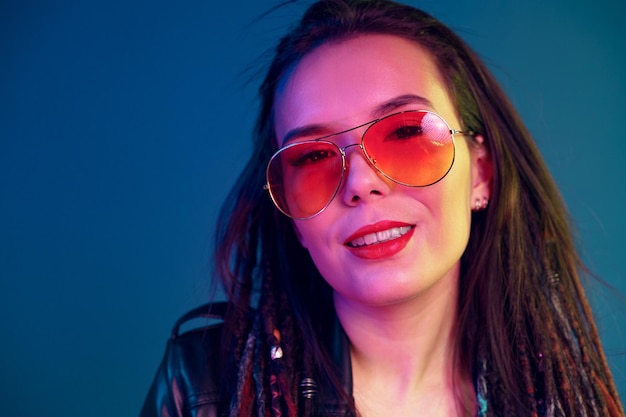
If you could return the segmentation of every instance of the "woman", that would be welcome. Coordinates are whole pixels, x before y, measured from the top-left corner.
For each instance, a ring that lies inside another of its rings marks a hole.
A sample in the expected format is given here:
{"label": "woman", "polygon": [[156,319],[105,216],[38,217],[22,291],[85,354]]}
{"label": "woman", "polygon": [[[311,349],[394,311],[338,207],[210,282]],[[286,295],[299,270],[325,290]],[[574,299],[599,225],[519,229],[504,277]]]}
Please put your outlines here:
{"label": "woman", "polygon": [[253,155],[223,209],[217,242],[217,270],[228,295],[228,305],[214,304],[188,315],[223,317],[223,323],[179,335],[176,329],[141,415],[247,416],[356,415],[367,417],[398,415],[463,416],[624,416],[579,279],[584,269],[573,245],[563,202],[527,130],[490,73],[463,41],[439,22],[419,10],[387,1],[323,0],[311,5],[300,23],[280,43],[261,89],[262,100]]}

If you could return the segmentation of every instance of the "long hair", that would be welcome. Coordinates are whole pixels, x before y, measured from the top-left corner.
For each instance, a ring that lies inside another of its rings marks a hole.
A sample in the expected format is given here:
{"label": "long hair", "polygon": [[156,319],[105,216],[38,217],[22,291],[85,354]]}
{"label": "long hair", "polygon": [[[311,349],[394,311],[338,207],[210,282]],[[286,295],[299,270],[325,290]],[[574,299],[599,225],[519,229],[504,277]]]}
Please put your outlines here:
{"label": "long hair", "polygon": [[[340,41],[364,34],[391,34],[417,43],[433,57],[464,129],[482,133],[493,162],[492,199],[487,210],[473,213],[469,243],[461,260],[457,355],[454,363],[475,377],[480,416],[624,416],[581,282],[585,269],[576,251],[566,207],[527,129],[491,73],[464,41],[436,19],[418,9],[384,0],[322,0],[311,5],[297,26],[280,41],[260,90],[261,105],[255,132],[253,153],[221,211],[215,254],[217,273],[229,298],[231,307],[225,321],[223,355],[225,397],[232,416],[265,416],[273,410],[294,417],[312,406],[298,394],[298,385],[309,376],[330,387],[327,393],[357,412],[323,341],[332,328],[334,314],[330,290],[296,237],[290,220],[277,212],[263,188],[266,164],[277,148],[273,124],[274,96],[278,84],[301,59],[321,44]],[[469,416],[477,410],[466,410]]]}

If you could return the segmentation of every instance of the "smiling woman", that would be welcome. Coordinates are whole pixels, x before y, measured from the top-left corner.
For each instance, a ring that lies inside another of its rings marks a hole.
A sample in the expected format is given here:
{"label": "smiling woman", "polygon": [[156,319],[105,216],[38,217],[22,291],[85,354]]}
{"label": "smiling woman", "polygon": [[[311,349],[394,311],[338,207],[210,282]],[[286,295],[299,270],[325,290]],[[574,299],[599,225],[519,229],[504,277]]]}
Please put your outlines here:
{"label": "smiling woman", "polygon": [[[461,126],[453,106],[445,91],[433,59],[415,43],[395,36],[383,35],[363,35],[340,41],[330,42],[316,49],[302,59],[276,96],[275,113],[276,136],[280,144],[285,133],[309,125],[325,126],[326,132],[345,132],[331,137],[343,147],[357,143],[366,127],[345,131],[352,125],[358,125],[384,110],[390,113],[400,111],[419,116],[395,120],[395,115],[383,120],[383,133],[376,129],[382,122],[372,125],[362,138],[382,143],[386,151],[369,159],[355,147],[346,156],[346,172],[336,197],[326,205],[325,210],[312,218],[295,221],[295,229],[301,244],[307,249],[320,273],[333,289],[340,320],[354,347],[356,336],[349,333],[349,322],[364,330],[364,316],[355,321],[347,319],[345,309],[366,306],[376,307],[413,300],[402,305],[418,313],[425,304],[423,296],[440,297],[436,294],[421,293],[441,279],[447,279],[447,285],[437,287],[451,298],[445,303],[454,307],[458,285],[459,264],[469,237],[472,201],[490,198],[491,163],[482,141],[471,140],[470,146],[462,135],[454,143],[452,132],[445,120],[454,126]],[[404,139],[400,148],[385,133],[417,126],[421,135],[412,138],[411,149]],[[407,232],[394,239],[381,242],[371,237],[379,233],[384,234],[408,228]],[[381,175],[374,167],[395,172],[399,178]],[[396,99],[408,96],[425,98],[416,102]],[[407,348],[418,351],[432,348],[421,344]],[[370,244],[356,246],[356,240],[368,238]],[[431,316],[431,326],[438,328],[438,319]],[[435,175],[431,175],[431,166],[439,167]],[[424,357],[419,363],[433,363]],[[410,333],[406,328],[399,333]],[[440,144],[448,142],[447,149]],[[387,120],[394,122],[385,127]]]}
{"label": "smiling woman", "polygon": [[322,0],[311,5],[298,26],[279,43],[261,90],[262,100],[253,154],[224,208],[217,240],[217,269],[229,301],[200,308],[181,320],[204,315],[221,318],[223,323],[173,337],[143,409],[142,416],[381,416],[398,415],[459,416],[624,416],[580,280],[584,268],[575,250],[561,198],[527,130],[489,71],[461,39],[432,17],[416,9],[383,0]]}

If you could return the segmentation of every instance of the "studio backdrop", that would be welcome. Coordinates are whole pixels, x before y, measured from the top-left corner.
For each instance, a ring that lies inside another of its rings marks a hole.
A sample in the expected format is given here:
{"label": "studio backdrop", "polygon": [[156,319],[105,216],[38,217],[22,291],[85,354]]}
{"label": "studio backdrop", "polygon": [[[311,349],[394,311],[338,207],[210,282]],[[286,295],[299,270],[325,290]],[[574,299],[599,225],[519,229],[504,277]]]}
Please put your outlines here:
{"label": "studio backdrop", "polygon": [[[264,15],[276,1],[142,0],[3,0],[0,4],[0,387],[3,399],[0,414],[13,417],[136,416],[160,360],[174,320],[185,311],[209,300],[212,236],[219,206],[249,155],[259,76],[268,62],[265,53],[301,13],[307,1],[289,5]],[[410,2],[435,15],[457,31],[491,67],[531,130],[563,194],[577,228],[579,247],[589,268],[614,290],[591,282],[589,292],[609,359],[623,399],[626,395],[626,307],[616,292],[626,293],[625,237],[626,127],[626,27],[623,23],[625,7],[621,0],[468,0],[450,1],[416,0]]]}

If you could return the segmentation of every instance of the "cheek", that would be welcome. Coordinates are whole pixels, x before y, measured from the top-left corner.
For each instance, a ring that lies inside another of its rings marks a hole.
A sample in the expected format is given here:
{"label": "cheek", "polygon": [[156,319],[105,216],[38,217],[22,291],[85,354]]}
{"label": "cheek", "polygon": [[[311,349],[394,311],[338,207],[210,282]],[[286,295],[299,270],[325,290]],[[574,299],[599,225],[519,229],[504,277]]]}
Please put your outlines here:
{"label": "cheek", "polygon": [[448,188],[442,203],[442,213],[453,232],[458,234],[460,241],[466,241],[469,237],[471,222],[471,209],[470,205],[471,195],[471,175],[469,167],[469,158],[463,170],[461,170],[453,183],[453,187]]}
{"label": "cheek", "polygon": [[461,153],[460,157],[455,161],[455,165],[446,177],[438,184],[434,185],[437,192],[431,194],[429,204],[433,213],[436,213],[437,222],[443,228],[442,232],[457,234],[464,237],[467,232],[468,234],[471,221],[471,209],[470,205],[472,184],[471,177],[469,156],[465,153]]}
{"label": "cheek", "polygon": [[307,220],[295,220],[294,223],[295,232],[301,245],[308,251],[318,269],[322,270],[324,265],[336,258],[337,252],[337,247],[332,247],[332,240],[330,231],[330,223],[326,221],[321,217],[317,217]]}
{"label": "cheek", "polygon": [[319,234],[319,230],[324,230],[315,227],[316,222],[316,218],[312,219],[304,220],[294,220],[293,225],[296,235],[301,245],[306,249],[310,251],[315,249],[315,247],[319,245],[322,238]]}
{"label": "cheek", "polygon": [[449,205],[455,208],[457,213],[466,213],[466,216],[470,214],[470,199],[472,188],[472,163],[471,158],[467,144],[463,139],[457,145],[457,153],[453,167],[446,178],[449,178],[449,187],[447,187],[445,198]]}
{"label": "cheek", "polygon": [[300,226],[297,224],[302,222],[301,221],[293,220],[292,221],[292,225],[294,229],[294,231],[301,245],[306,249],[308,249],[308,245],[307,245],[305,237],[307,232],[303,233]]}

